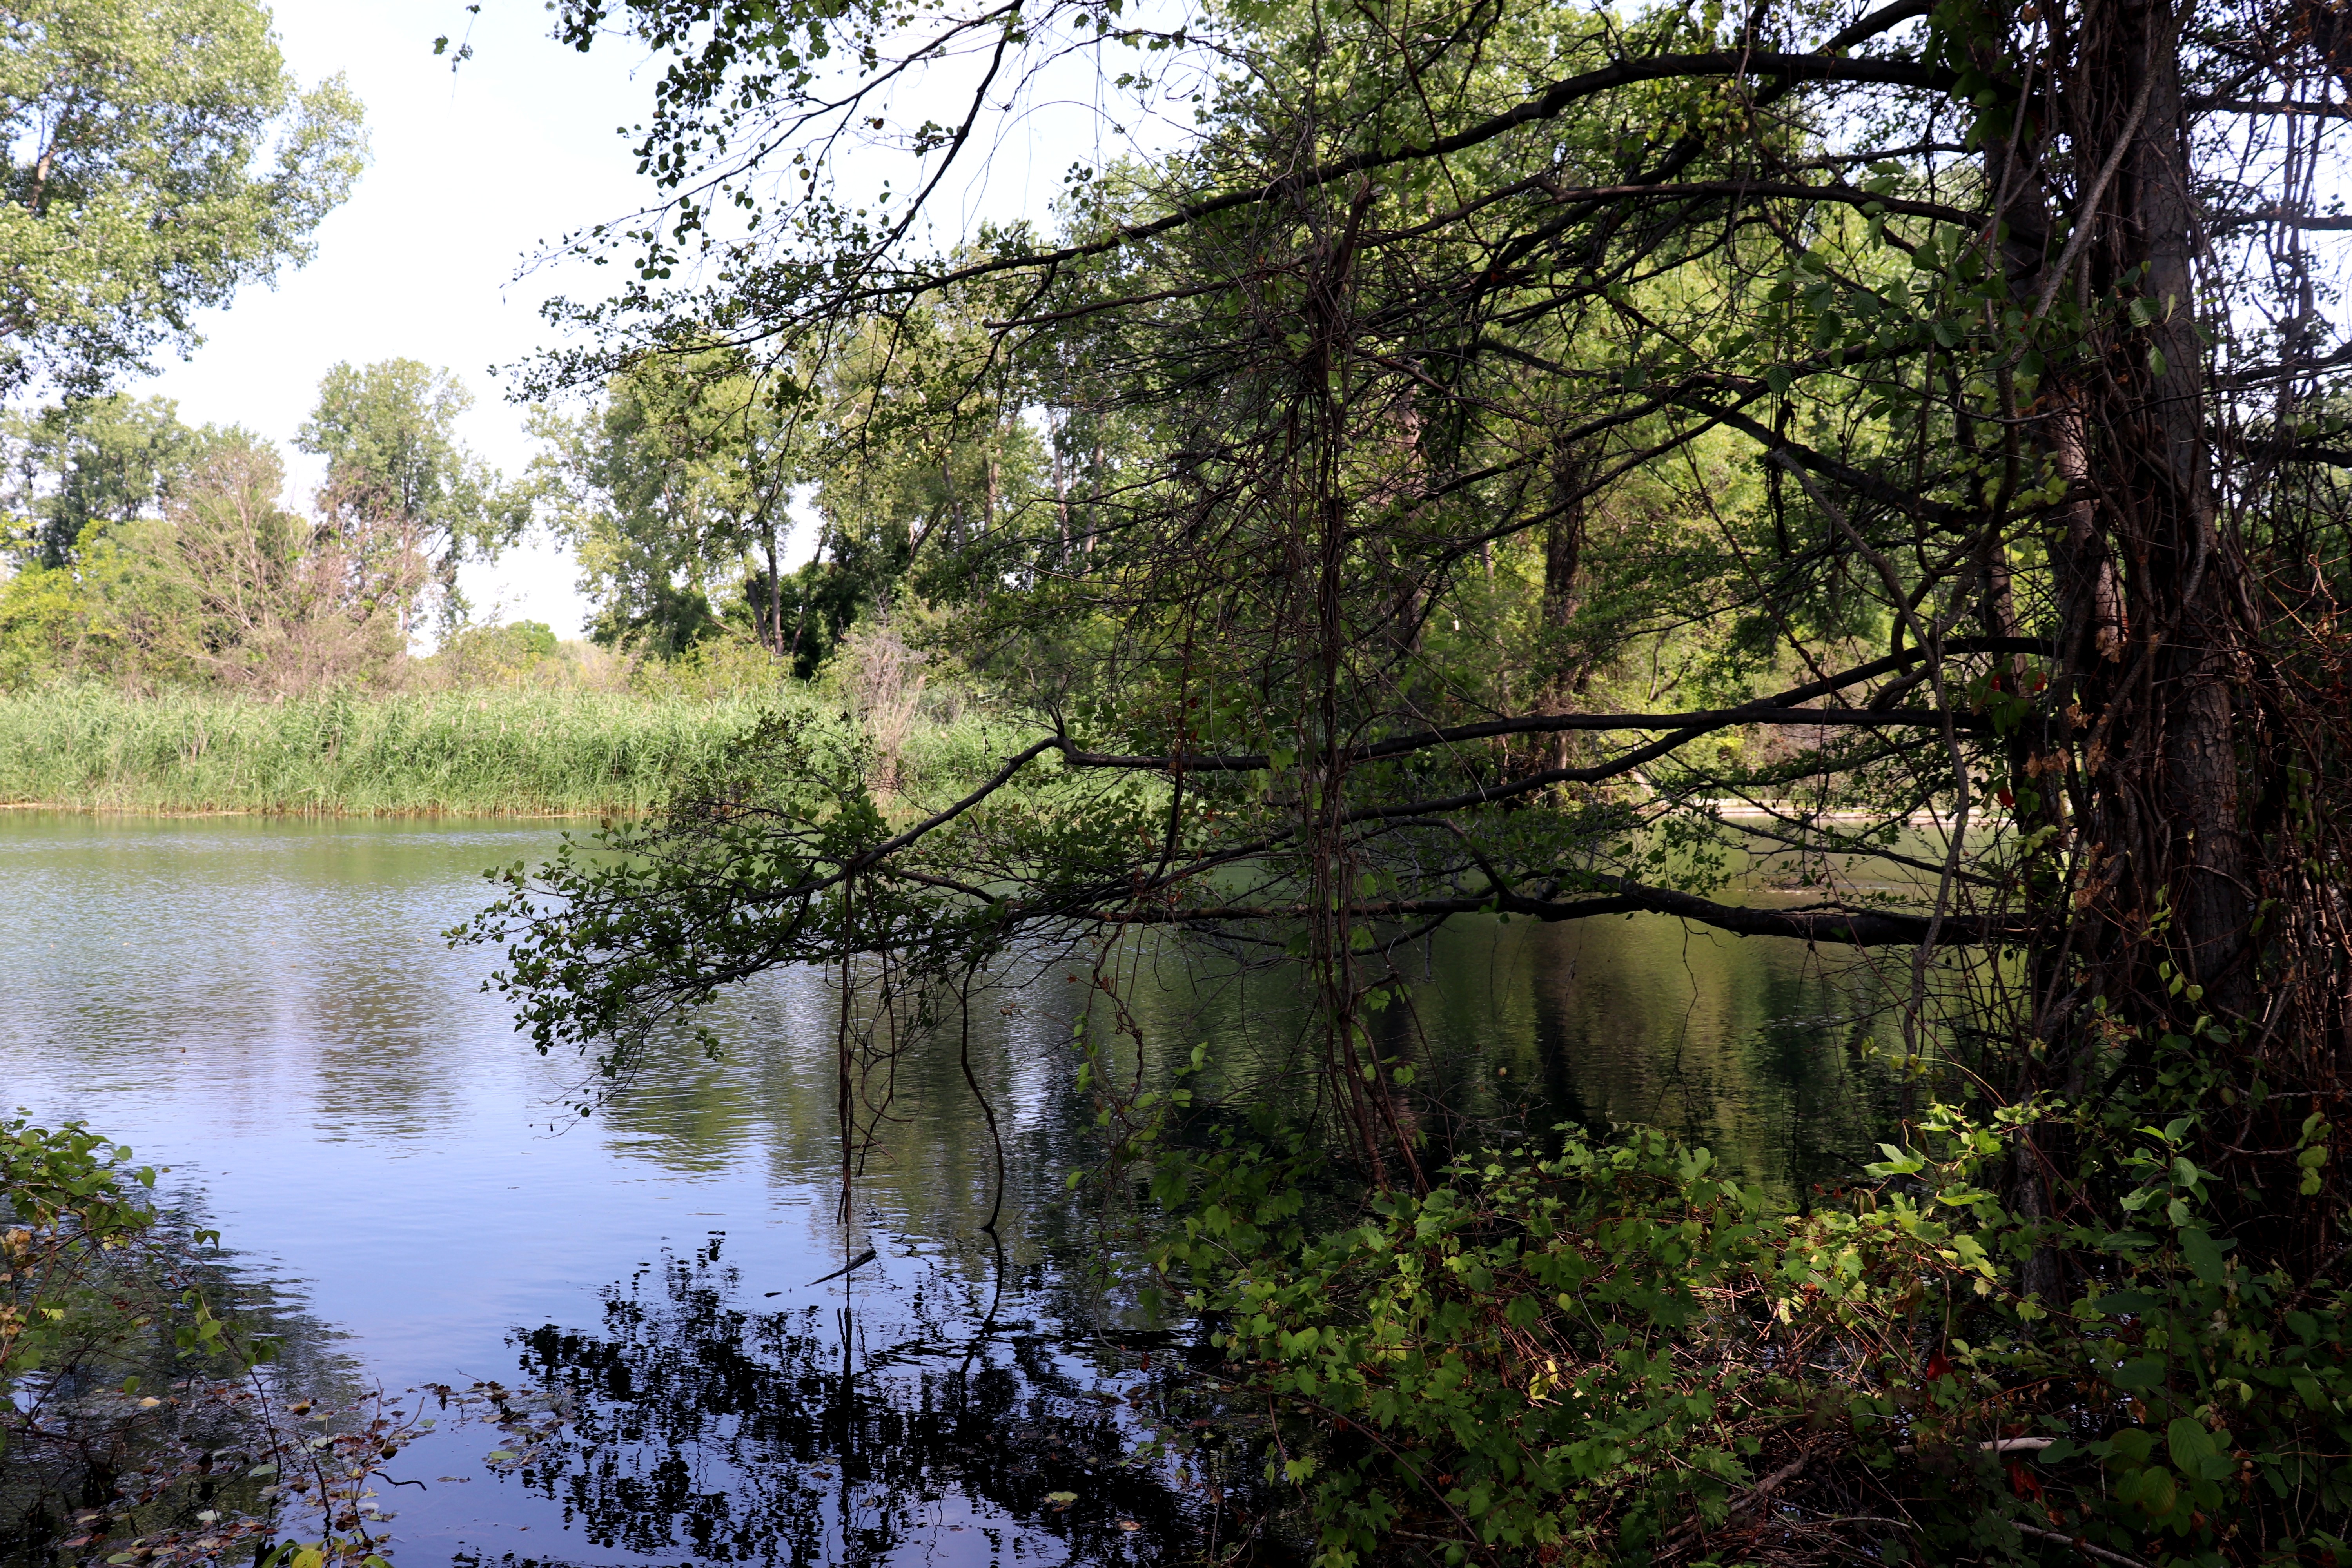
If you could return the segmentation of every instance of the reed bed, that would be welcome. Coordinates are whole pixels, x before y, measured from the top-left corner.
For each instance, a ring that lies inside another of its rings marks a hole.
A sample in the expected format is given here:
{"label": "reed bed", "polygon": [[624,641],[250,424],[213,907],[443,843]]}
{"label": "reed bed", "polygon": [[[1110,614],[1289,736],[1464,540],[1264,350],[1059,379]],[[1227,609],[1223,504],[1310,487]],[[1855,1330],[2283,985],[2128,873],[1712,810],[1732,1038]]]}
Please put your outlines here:
{"label": "reed bed", "polygon": [[337,815],[588,815],[636,812],[658,802],[677,781],[719,758],[764,714],[790,698],[776,692],[697,698],[521,688],[373,697],[339,695],[276,701],[186,692],[139,698],[104,688],[62,688],[0,695],[0,802],[86,809],[157,812],[216,811]]}

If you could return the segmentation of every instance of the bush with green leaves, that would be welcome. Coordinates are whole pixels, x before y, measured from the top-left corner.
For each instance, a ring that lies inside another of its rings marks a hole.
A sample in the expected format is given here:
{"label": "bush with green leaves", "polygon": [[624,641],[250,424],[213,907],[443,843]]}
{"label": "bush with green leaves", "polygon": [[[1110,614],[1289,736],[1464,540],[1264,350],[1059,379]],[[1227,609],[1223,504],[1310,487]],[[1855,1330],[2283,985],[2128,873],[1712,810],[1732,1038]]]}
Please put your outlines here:
{"label": "bush with green leaves", "polygon": [[[2114,1230],[2094,1235],[2035,1226],[2003,1209],[1983,1182],[2023,1126],[2072,1114],[2047,1103],[1978,1121],[1938,1108],[1860,1184],[1800,1214],[1724,1178],[1706,1152],[1639,1130],[1602,1142],[1568,1131],[1557,1154],[1523,1151],[1456,1162],[1425,1192],[1373,1194],[1358,1223],[1325,1230],[1307,1222],[1307,1194],[1328,1184],[1310,1140],[1226,1137],[1204,1153],[1163,1153],[1154,1181],[1180,1215],[1160,1256],[1195,1309],[1213,1315],[1235,1392],[1271,1409],[1267,1480],[1292,1488],[1325,1568],[1417,1552],[1448,1563],[1801,1560],[1856,1554],[1884,1562],[2080,1560],[2152,1563],[2310,1561],[2342,1553],[2352,1479],[2352,1373],[2344,1356],[2352,1298],[2337,1281],[2245,1267],[2204,1220],[2207,1178],[2183,1154],[2189,1119],[2115,1129],[2113,1163],[2130,1178]],[[2049,1245],[2066,1248],[2084,1283],[2075,1300],[2046,1302],[2017,1289],[2024,1258]]]}
{"label": "bush with green leaves", "polygon": [[[0,1238],[0,1396],[15,1394],[19,1378],[51,1363],[68,1319],[68,1297],[93,1258],[126,1246],[147,1233],[154,1217],[145,1197],[156,1180],[152,1167],[130,1167],[132,1152],[69,1121],[51,1131],[20,1116],[0,1123],[0,1202],[5,1202],[13,1225]],[[6,1432],[0,1427],[0,1452],[5,1452]]]}

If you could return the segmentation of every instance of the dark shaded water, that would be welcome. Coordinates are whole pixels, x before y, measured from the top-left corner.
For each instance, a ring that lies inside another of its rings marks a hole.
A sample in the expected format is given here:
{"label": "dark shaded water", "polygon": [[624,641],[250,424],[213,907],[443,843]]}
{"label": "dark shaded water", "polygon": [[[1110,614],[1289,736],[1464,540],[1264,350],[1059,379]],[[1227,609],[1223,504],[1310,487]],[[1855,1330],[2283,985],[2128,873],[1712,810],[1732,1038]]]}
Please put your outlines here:
{"label": "dark shaded water", "polygon": [[[1087,1282],[1098,1257],[1061,1180],[1082,1159],[1092,1109],[1072,1090],[1071,987],[1048,981],[984,1008],[974,1065],[1006,1128],[1014,1172],[1001,1252],[981,1233],[993,1176],[988,1135],[950,1058],[913,1058],[851,1226],[836,1224],[831,994],[814,974],[774,975],[730,999],[717,1018],[726,1055],[659,1059],[627,1096],[583,1121],[562,1107],[577,1066],[534,1058],[480,985],[492,954],[446,949],[438,935],[484,901],[480,868],[538,855],[555,841],[545,826],[96,818],[0,813],[0,1104],[89,1122],[172,1169],[164,1185],[205,1208],[248,1276],[299,1301],[365,1375],[395,1391],[425,1382],[527,1378],[569,1397],[572,1424],[515,1474],[483,1467],[495,1433],[441,1431],[403,1456],[395,1531],[401,1568],[464,1563],[1148,1563],[1231,1530],[1252,1460],[1204,1426],[1184,1325],[1150,1322]],[[1485,925],[1444,934],[1417,956],[1426,976],[1407,1026],[1430,1042],[1451,1102],[1475,1116],[1647,1121],[1706,1141],[1748,1177],[1788,1187],[1870,1148],[1893,1091],[1851,1048],[1880,982],[1865,966],[1645,919],[1578,926]],[[1266,981],[1202,992],[1166,952],[1147,1012],[1170,1050],[1262,1048],[1293,1016]],[[832,1283],[810,1284],[870,1246],[877,1261]]]}

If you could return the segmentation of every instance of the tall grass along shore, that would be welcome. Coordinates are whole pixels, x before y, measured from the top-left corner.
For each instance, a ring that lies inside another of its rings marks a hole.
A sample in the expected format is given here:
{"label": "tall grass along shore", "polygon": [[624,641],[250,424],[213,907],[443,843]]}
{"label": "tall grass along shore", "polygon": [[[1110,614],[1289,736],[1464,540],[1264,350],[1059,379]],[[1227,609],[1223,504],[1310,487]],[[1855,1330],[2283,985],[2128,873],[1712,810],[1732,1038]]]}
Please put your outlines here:
{"label": "tall grass along shore", "polygon": [[378,697],[335,695],[268,701],[231,696],[181,693],[143,697],[88,686],[0,693],[0,802],[80,809],[343,814],[591,814],[640,810],[659,801],[675,781],[715,758],[775,705],[772,694],[675,697],[514,687]]}

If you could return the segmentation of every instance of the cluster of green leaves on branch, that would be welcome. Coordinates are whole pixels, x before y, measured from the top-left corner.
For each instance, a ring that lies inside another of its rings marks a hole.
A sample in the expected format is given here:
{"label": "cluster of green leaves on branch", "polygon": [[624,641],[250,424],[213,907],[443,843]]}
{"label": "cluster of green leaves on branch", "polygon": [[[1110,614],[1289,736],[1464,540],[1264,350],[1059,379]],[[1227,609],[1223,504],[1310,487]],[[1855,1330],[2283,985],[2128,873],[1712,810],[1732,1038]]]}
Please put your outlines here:
{"label": "cluster of green leaves on branch", "polygon": [[9,1205],[10,1227],[0,1237],[0,1280],[7,1288],[0,1297],[0,1394],[13,1394],[18,1379],[47,1364],[68,1311],[61,1300],[86,1258],[121,1247],[145,1234],[154,1217],[145,1196],[156,1179],[152,1167],[130,1167],[132,1152],[71,1123],[52,1130],[36,1125],[21,1115],[0,1124],[0,1194]]}
{"label": "cluster of green leaves on branch", "polygon": [[198,311],[226,304],[237,289],[308,260],[318,226],[348,195],[366,159],[360,106],[339,79],[300,91],[284,67],[266,8],[253,0],[186,0],[168,5],[120,5],[110,0],[39,0],[11,5],[0,26],[0,395],[13,397],[32,385],[74,395],[95,395],[165,347],[193,348]]}
{"label": "cluster of green leaves on branch", "polygon": [[[1706,1154],[1642,1131],[1602,1142],[1565,1129],[1556,1154],[1522,1150],[1458,1161],[1426,1191],[1377,1194],[1359,1223],[1324,1229],[1307,1221],[1301,1194],[1327,1184],[1316,1145],[1273,1131],[1160,1155],[1153,1184],[1182,1221],[1159,1249],[1162,1268],[1215,1324],[1234,1393],[1275,1413],[1265,1446],[1268,1483],[1289,1489],[1328,1568],[1371,1561],[1403,1544],[1451,1563],[1815,1560],[2030,1562],[2084,1543],[2117,1563],[2285,1562],[2352,1550],[2341,1535],[2352,1500],[2352,1296],[2342,1281],[2244,1266],[2210,1228],[2201,1175],[2181,1152],[2189,1121],[2137,1127],[2119,1142],[2136,1175],[2109,1233],[2060,1237],[2003,1208],[1990,1188],[2026,1117],[2006,1112],[1989,1126],[1941,1107],[1924,1116],[1916,1149],[1886,1148],[1866,1181],[1792,1215],[1715,1172]],[[2099,1261],[2076,1299],[2047,1302],[2019,1288],[2021,1259],[2060,1239]]]}
{"label": "cluster of green leaves on branch", "polygon": [[146,689],[174,684],[279,694],[396,682],[407,659],[410,634],[430,613],[453,632],[467,610],[454,580],[461,560],[494,553],[520,530],[520,507],[455,433],[468,399],[451,375],[396,359],[360,369],[344,363],[330,371],[299,442],[326,460],[326,480],[307,514],[284,504],[284,467],[270,444],[240,426],[185,426],[170,400],[109,395],[8,416],[0,430],[7,455],[12,574],[0,583],[0,681],[12,686],[93,678]]}

